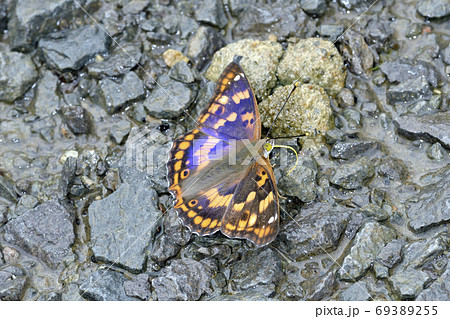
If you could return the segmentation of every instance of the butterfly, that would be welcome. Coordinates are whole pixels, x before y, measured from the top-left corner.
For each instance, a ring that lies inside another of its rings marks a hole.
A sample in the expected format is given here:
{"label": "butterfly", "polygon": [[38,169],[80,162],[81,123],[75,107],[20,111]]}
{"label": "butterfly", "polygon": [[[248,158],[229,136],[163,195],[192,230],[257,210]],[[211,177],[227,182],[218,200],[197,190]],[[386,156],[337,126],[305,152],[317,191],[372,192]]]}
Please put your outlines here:
{"label": "butterfly", "polygon": [[273,146],[271,142],[261,139],[261,123],[257,103],[247,77],[239,64],[241,57],[236,55],[234,60],[225,68],[218,81],[213,95],[206,108],[200,114],[196,122],[196,128],[177,138],[173,143],[167,164],[168,172],[169,190],[175,198],[174,208],[183,222],[192,232],[202,236],[212,234],[219,231],[228,237],[246,239],[259,246],[266,245],[276,238],[279,228],[279,205],[278,192],[272,167],[268,159]]}

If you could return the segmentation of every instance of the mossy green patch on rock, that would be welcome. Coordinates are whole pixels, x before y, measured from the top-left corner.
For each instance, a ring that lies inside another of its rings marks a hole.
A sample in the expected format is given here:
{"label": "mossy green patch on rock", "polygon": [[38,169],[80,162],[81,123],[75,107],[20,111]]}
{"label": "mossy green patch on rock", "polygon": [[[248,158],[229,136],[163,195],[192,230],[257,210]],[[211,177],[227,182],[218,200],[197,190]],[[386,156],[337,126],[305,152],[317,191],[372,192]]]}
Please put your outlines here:
{"label": "mossy green patch on rock", "polygon": [[[274,124],[270,135],[274,137],[293,135],[298,135],[308,133],[315,134],[317,131],[324,132],[332,128],[333,117],[328,96],[322,87],[312,84],[304,84],[297,88],[287,102],[284,109]],[[272,95],[265,100],[259,105],[259,109],[263,126],[267,127],[271,126],[275,117],[293,86],[284,86],[276,89]]]}
{"label": "mossy green patch on rock", "polygon": [[333,43],[319,38],[310,38],[301,40],[296,44],[289,46],[279,64],[277,73],[280,83],[284,85],[291,84],[298,79],[302,82],[316,84],[323,88],[329,95],[334,96],[344,87],[346,75],[346,71],[343,63],[343,59],[336,48]]}
{"label": "mossy green patch on rock", "polygon": [[216,82],[225,68],[233,59],[234,55],[239,55],[243,57],[240,64],[247,76],[257,99],[261,100],[265,98],[269,95],[271,90],[275,85],[277,80],[276,73],[278,62],[283,54],[283,50],[280,43],[269,41],[262,41],[249,39],[246,39],[230,44],[215,53],[211,65],[204,76],[209,80]]}

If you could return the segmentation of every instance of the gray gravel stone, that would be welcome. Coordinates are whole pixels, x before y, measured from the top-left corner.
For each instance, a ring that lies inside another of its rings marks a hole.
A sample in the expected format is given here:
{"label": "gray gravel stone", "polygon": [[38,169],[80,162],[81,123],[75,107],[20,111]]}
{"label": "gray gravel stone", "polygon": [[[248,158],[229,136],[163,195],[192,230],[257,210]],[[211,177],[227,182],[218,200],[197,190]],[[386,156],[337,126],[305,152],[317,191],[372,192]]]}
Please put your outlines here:
{"label": "gray gravel stone", "polygon": [[170,70],[168,74],[171,79],[187,84],[192,83],[195,81],[195,76],[191,69],[188,66],[186,61],[181,61],[177,63],[170,69]]}
{"label": "gray gravel stone", "polygon": [[338,102],[339,106],[343,108],[350,107],[355,105],[355,98],[353,93],[350,89],[346,88],[343,88],[338,94],[336,97]]}
{"label": "gray gravel stone", "polygon": [[30,56],[21,53],[13,52],[8,52],[2,51],[0,54],[0,101],[12,102],[24,94],[33,84],[38,79],[38,74],[35,66]]}
{"label": "gray gravel stone", "polygon": [[[275,251],[269,248],[264,248],[257,250],[248,252],[241,261],[232,266],[228,289],[232,293],[243,291],[260,286],[271,286],[275,287],[282,278],[283,274],[281,266],[281,261]],[[274,290],[269,289],[268,293],[273,294]]]}
{"label": "gray gravel stone", "polygon": [[319,17],[324,15],[327,8],[327,4],[326,0],[300,0],[300,7],[307,13],[314,16],[318,16]]}
{"label": "gray gravel stone", "polygon": [[402,59],[398,61],[385,62],[381,64],[380,69],[388,78],[389,82],[394,83],[402,83],[408,80],[412,80],[416,79],[421,76],[425,76],[428,81],[433,87],[437,87],[439,83],[440,79],[439,72],[434,68],[432,64],[424,61],[415,62],[409,59]]}
{"label": "gray gravel stone", "polygon": [[348,288],[341,293],[340,298],[341,301],[362,301],[371,300],[371,296],[368,290],[367,284],[364,282],[359,282],[353,284]]}
{"label": "gray gravel stone", "polygon": [[379,206],[378,205],[369,203],[370,204],[364,205],[366,206],[361,207],[360,212],[361,213],[365,215],[367,217],[372,218],[378,221],[384,221],[388,219],[389,218],[389,214],[383,209]]}
{"label": "gray gravel stone", "polygon": [[428,288],[424,290],[417,296],[416,300],[421,301],[446,301],[450,300],[450,263],[448,263],[445,272],[434,282]]}
{"label": "gray gravel stone", "polygon": [[425,285],[431,282],[431,279],[429,275],[422,271],[408,269],[404,271],[396,273],[389,278],[389,280],[394,290],[399,297],[404,300],[407,299],[413,299],[421,292]]}
{"label": "gray gravel stone", "polygon": [[8,18],[7,5],[5,1],[1,1],[0,4],[0,33],[3,33],[5,29],[6,31]]}
{"label": "gray gravel stone", "polygon": [[88,65],[88,72],[91,76],[96,77],[116,77],[127,73],[136,66],[139,62],[141,58],[142,54],[141,49],[139,44],[133,43],[125,43],[125,44],[118,46],[112,51],[108,57],[101,61],[96,61]]}
{"label": "gray gravel stone", "polygon": [[88,117],[87,111],[80,105],[74,106],[63,106],[61,109],[61,113],[65,122],[71,131],[75,134],[87,134],[89,130],[89,126]]}
{"label": "gray gravel stone", "polygon": [[372,53],[364,39],[363,35],[355,31],[350,30],[345,33],[341,39],[342,43],[340,47],[340,50],[344,58],[348,60],[349,66],[349,70],[357,75],[364,75],[370,73],[374,63],[374,58]]}
{"label": "gray gravel stone", "polygon": [[188,258],[184,258],[179,260],[175,260],[167,267],[162,270],[158,277],[152,280],[152,284],[155,294],[157,300],[179,300],[183,301],[192,300],[198,300],[204,295],[209,295],[212,291],[210,283],[216,269],[213,268],[208,264],[201,261],[199,262]]}
{"label": "gray gravel stone", "polygon": [[149,280],[149,276],[146,274],[139,274],[131,280],[128,280],[123,283],[123,286],[125,290],[126,295],[132,297],[136,297],[143,300],[148,300],[151,296],[151,286]]}
{"label": "gray gravel stone", "polygon": [[337,185],[346,189],[356,189],[362,187],[374,174],[374,169],[373,164],[365,157],[361,158],[351,163],[343,164],[339,165],[331,176],[330,181],[333,184]]}
{"label": "gray gravel stone", "polygon": [[23,296],[28,279],[28,278],[20,268],[13,266],[7,266],[3,267],[0,267],[0,301],[16,301],[20,300]]}
{"label": "gray gravel stone", "polygon": [[177,81],[172,80],[168,75],[161,75],[158,79],[159,86],[150,93],[149,97],[145,100],[144,105],[150,115],[159,118],[176,118],[183,114],[196,97],[196,90],[193,90],[192,86],[189,86]]}
{"label": "gray gravel stone", "polygon": [[[31,51],[39,39],[55,29],[57,29],[62,20],[72,21],[83,12],[79,6],[72,0],[17,0],[11,12],[11,17],[8,24],[8,28],[10,40],[10,45],[12,50],[27,51]],[[79,0],[78,2],[81,6],[85,5],[86,0]],[[96,1],[89,1],[92,3]]]}
{"label": "gray gravel stone", "polygon": [[98,85],[91,96],[94,101],[99,104],[110,114],[116,113],[117,112],[131,102],[144,97],[146,93],[144,87],[142,80],[137,75],[135,72],[132,71],[124,75],[122,79],[116,82],[108,78],[105,78],[99,81]]}
{"label": "gray gravel stone", "polygon": [[339,275],[342,280],[352,281],[357,280],[363,276],[376,258],[383,247],[395,237],[395,232],[391,229],[376,222],[368,222],[359,230],[348,255],[344,259],[342,263],[342,267],[339,271]]}
{"label": "gray gravel stone", "polygon": [[398,264],[402,259],[401,254],[401,250],[404,244],[404,241],[398,240],[393,240],[383,247],[377,256],[377,261],[378,261],[383,265],[389,268],[392,268]]}
{"label": "gray gravel stone", "polygon": [[450,2],[447,0],[424,0],[422,1],[418,1],[417,8],[418,13],[425,17],[430,18],[442,18],[447,16],[450,15]]}
{"label": "gray gravel stone", "polygon": [[198,4],[198,8],[195,11],[195,16],[196,20],[200,22],[204,22],[220,28],[224,28],[228,22],[224,9],[222,0],[203,0]]}
{"label": "gray gravel stone", "polygon": [[428,148],[426,152],[428,157],[433,160],[439,161],[443,159],[447,153],[447,152],[442,146],[440,143],[434,143]]}
{"label": "gray gravel stone", "polygon": [[365,154],[379,146],[378,142],[364,141],[350,141],[346,142],[336,142],[331,149],[330,154],[332,158],[338,159],[342,159],[347,160],[354,159],[363,154]]}
{"label": "gray gravel stone", "polygon": [[56,112],[60,107],[60,100],[57,94],[58,85],[59,81],[57,77],[50,71],[44,70],[41,74],[39,81],[38,81],[34,100],[33,102],[35,111],[35,115],[37,115],[41,118],[45,118],[50,116]]}
{"label": "gray gravel stone", "polygon": [[9,221],[3,228],[3,233],[5,241],[18,246],[45,262],[50,267],[54,269],[71,253],[71,247],[75,238],[73,225],[74,219],[74,214],[71,207],[66,202],[55,200],[50,200],[28,211],[22,215]]}
{"label": "gray gravel stone", "polygon": [[153,189],[149,188],[147,183],[143,182],[137,182],[133,184],[123,183],[115,192],[106,198],[98,201],[94,201],[89,207],[89,222],[91,229],[91,242],[94,255],[97,260],[117,265],[133,272],[141,272],[146,262],[145,248],[149,245],[151,238],[155,233],[158,226],[161,213],[158,206],[158,198],[156,193]]}
{"label": "gray gravel stone", "polygon": [[422,75],[416,78],[407,80],[397,85],[391,85],[387,92],[387,97],[388,101],[392,104],[399,103],[404,103],[408,104],[414,102],[422,100],[430,100],[432,93],[431,89],[425,76]]}
{"label": "gray gravel stone", "polygon": [[450,149],[450,133],[448,129],[448,126],[450,122],[450,111],[445,111],[419,117],[413,116],[403,116],[397,117],[394,121],[397,133],[411,140],[421,139],[431,143],[440,142],[445,148]]}
{"label": "gray gravel stone", "polygon": [[16,191],[14,190],[14,186],[11,181],[4,176],[0,175],[0,197],[14,203],[17,202],[18,199]]}
{"label": "gray gravel stone", "polygon": [[409,227],[415,232],[422,232],[434,226],[441,224],[450,222],[450,169],[447,168],[440,171],[439,172],[440,179],[435,183],[431,183],[420,190],[418,194],[413,196],[406,201],[406,213]]}
{"label": "gray gravel stone", "polygon": [[62,198],[66,197],[69,193],[69,191],[73,184],[75,179],[77,167],[77,158],[72,156],[69,156],[64,163],[62,168],[60,180],[59,185],[59,189],[61,198]]}
{"label": "gray gravel stone", "polygon": [[92,26],[88,25],[74,30],[50,34],[49,36],[40,40],[38,44],[38,52],[40,55],[50,67],[61,71],[74,70],[78,70],[81,68],[98,54],[103,54],[107,53],[112,39],[100,28],[96,26]]}
{"label": "gray gravel stone", "polygon": [[187,56],[196,68],[201,71],[208,65],[211,60],[211,58],[216,51],[225,46],[225,42],[222,36],[214,29],[210,27],[204,26],[200,26],[197,31],[189,40],[187,50]]}
{"label": "gray gravel stone", "polygon": [[307,209],[302,210],[302,214],[296,216],[294,220],[290,221],[282,226],[279,236],[280,249],[284,250],[289,257],[297,261],[304,260],[305,258],[319,254],[334,250],[337,246],[342,235],[345,230],[350,217],[347,209],[339,206],[325,205],[325,204],[320,207],[313,206]]}
{"label": "gray gravel stone", "polygon": [[300,162],[289,175],[287,173],[293,168],[289,166],[280,166],[281,170],[276,172],[277,176],[279,174],[282,176],[278,180],[278,186],[282,195],[293,196],[297,197],[303,202],[312,202],[316,197],[316,177],[318,169],[316,163],[309,158],[303,157]]}
{"label": "gray gravel stone", "polygon": [[107,269],[94,271],[80,287],[79,292],[80,296],[85,299],[95,301],[132,301],[137,299],[126,295],[125,290],[123,286],[126,279],[124,275],[115,271]]}

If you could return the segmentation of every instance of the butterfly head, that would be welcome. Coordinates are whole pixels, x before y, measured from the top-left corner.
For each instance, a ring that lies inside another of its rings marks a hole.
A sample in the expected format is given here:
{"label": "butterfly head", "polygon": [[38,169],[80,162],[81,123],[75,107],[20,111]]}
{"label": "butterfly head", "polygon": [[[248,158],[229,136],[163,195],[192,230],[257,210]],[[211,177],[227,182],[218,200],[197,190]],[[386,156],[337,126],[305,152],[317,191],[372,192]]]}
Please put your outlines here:
{"label": "butterfly head", "polygon": [[264,153],[264,157],[268,158],[274,147],[274,140],[271,140],[267,139],[263,146]]}

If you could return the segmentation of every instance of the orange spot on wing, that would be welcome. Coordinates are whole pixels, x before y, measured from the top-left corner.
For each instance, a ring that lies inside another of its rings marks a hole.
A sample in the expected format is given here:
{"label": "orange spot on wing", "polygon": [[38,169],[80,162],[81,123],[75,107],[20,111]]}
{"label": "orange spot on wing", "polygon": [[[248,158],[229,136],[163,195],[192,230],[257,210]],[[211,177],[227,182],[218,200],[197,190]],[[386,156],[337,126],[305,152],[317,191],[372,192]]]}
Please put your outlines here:
{"label": "orange spot on wing", "polygon": [[194,219],[194,223],[197,225],[201,223],[203,219],[201,216],[196,216]]}
{"label": "orange spot on wing", "polygon": [[185,142],[181,142],[178,147],[183,150],[188,149],[191,144],[190,142],[184,141]]}
{"label": "orange spot on wing", "polygon": [[182,159],[184,154],[184,151],[179,151],[173,156],[177,159]]}
{"label": "orange spot on wing", "polygon": [[202,228],[206,228],[211,222],[211,218],[206,218],[208,219],[204,219],[201,225]]}
{"label": "orange spot on wing", "polygon": [[174,164],[174,167],[175,171],[179,171],[181,169],[182,161],[180,160],[178,161]]}

